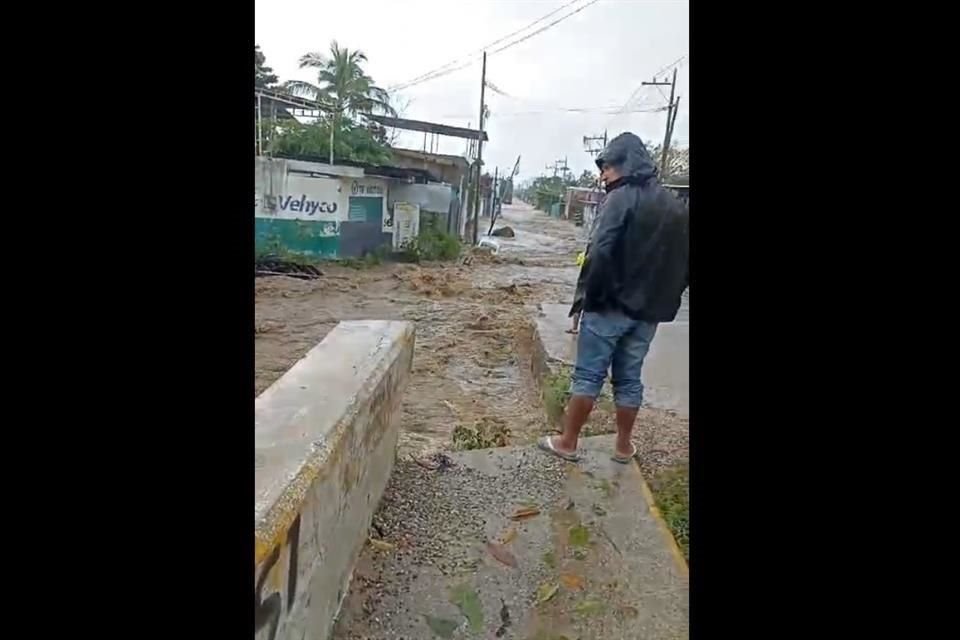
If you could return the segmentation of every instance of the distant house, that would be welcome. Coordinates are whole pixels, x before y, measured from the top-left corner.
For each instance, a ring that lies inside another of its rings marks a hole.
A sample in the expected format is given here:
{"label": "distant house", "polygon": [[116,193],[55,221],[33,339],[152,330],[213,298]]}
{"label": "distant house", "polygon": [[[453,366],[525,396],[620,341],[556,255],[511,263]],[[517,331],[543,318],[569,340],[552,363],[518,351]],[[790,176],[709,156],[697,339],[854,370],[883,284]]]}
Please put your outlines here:
{"label": "distant house", "polygon": [[467,176],[470,164],[467,159],[460,156],[430,153],[416,150],[399,148],[391,148],[392,160],[392,165],[410,169],[419,169],[429,172],[435,181],[449,184],[455,187],[459,187],[460,178]]}

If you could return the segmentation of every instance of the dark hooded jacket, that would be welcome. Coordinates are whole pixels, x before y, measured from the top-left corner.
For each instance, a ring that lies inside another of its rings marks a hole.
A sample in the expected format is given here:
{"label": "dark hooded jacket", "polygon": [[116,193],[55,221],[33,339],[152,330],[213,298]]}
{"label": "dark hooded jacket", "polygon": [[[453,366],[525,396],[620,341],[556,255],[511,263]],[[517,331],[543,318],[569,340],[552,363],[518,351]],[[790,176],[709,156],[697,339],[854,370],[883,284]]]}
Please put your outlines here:
{"label": "dark hooded jacket", "polygon": [[633,133],[624,133],[614,138],[597,158],[597,165],[610,164],[624,176],[608,187],[584,270],[585,289],[583,308],[588,312],[620,311],[632,318],[649,322],[668,322],[674,319],[680,306],[682,293],[688,286],[689,243],[688,239],[689,217],[687,208],[657,182],[655,165],[641,140]]}

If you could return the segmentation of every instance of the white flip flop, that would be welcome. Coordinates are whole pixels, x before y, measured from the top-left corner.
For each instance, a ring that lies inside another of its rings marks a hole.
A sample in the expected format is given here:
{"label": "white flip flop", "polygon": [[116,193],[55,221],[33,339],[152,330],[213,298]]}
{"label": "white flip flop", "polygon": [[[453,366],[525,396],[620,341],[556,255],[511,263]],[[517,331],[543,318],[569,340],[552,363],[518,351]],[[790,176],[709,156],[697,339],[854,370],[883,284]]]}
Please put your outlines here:
{"label": "white flip flop", "polygon": [[557,457],[570,462],[577,462],[580,460],[580,456],[575,453],[573,454],[562,452],[554,448],[552,441],[552,436],[548,435],[541,438],[538,442],[538,448]]}

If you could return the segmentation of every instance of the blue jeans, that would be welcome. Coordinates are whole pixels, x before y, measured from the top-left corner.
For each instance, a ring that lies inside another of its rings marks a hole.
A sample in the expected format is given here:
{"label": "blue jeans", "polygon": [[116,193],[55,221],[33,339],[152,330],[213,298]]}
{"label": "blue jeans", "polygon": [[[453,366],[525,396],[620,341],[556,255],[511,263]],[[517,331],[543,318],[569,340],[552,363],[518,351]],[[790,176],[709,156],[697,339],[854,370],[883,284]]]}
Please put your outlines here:
{"label": "blue jeans", "polygon": [[570,390],[573,395],[591,396],[595,400],[600,393],[608,372],[612,368],[612,380],[615,404],[619,407],[635,408],[641,406],[643,393],[641,378],[642,365],[656,332],[657,324],[634,320],[619,312],[585,312],[581,319],[577,348],[577,357]]}

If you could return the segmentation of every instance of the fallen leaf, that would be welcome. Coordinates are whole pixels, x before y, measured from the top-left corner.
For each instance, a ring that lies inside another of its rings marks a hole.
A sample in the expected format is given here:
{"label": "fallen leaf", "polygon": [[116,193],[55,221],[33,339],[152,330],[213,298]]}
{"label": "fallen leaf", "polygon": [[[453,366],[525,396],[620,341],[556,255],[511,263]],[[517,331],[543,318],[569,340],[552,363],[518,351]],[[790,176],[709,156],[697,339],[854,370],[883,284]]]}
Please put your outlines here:
{"label": "fallen leaf", "polygon": [[519,520],[525,518],[534,516],[540,514],[540,509],[535,506],[527,506],[525,507],[521,507],[516,509],[514,513],[510,518],[514,520]]}
{"label": "fallen leaf", "polygon": [[477,632],[481,631],[483,627],[483,613],[481,604],[475,590],[465,584],[457,587],[451,590],[451,597],[450,601],[458,607],[463,615],[467,618],[472,631]]}
{"label": "fallen leaf", "polygon": [[590,615],[602,612],[604,606],[602,602],[596,601],[584,601],[575,606],[575,613],[583,615]]}
{"label": "fallen leaf", "polygon": [[391,543],[381,540],[376,539],[371,537],[372,538],[367,538],[372,546],[381,551],[391,551],[395,549],[395,545]]}
{"label": "fallen leaf", "polygon": [[458,623],[454,621],[433,617],[428,615],[424,615],[425,621],[432,631],[438,636],[447,639],[452,638],[454,632],[458,626]]}
{"label": "fallen leaf", "polygon": [[548,551],[543,554],[543,560],[546,565],[551,568],[555,568],[556,564],[556,558],[554,552]]}
{"label": "fallen leaf", "polygon": [[515,568],[518,566],[517,561],[513,554],[503,545],[491,542],[486,543],[487,549],[492,556],[500,562],[505,565]]}
{"label": "fallen leaf", "polygon": [[517,536],[517,530],[512,527],[501,537],[500,544],[506,545],[513,541]]}
{"label": "fallen leaf", "polygon": [[537,595],[537,604],[543,604],[547,602],[555,596],[559,589],[559,584],[555,583],[552,584],[548,583],[544,583],[538,588]]}
{"label": "fallen leaf", "polygon": [[564,586],[569,589],[583,589],[585,581],[583,577],[575,574],[569,574],[565,573],[560,575],[560,579]]}
{"label": "fallen leaf", "polygon": [[582,547],[587,546],[589,539],[589,531],[582,525],[576,525],[578,526],[571,527],[569,531],[569,540],[570,544],[576,547]]}

